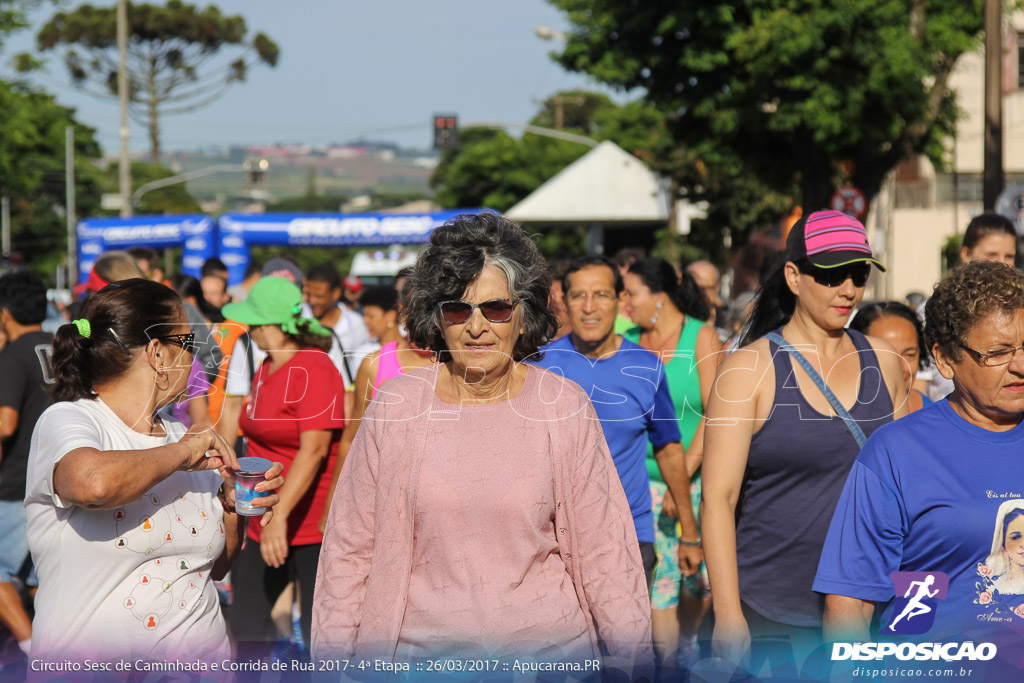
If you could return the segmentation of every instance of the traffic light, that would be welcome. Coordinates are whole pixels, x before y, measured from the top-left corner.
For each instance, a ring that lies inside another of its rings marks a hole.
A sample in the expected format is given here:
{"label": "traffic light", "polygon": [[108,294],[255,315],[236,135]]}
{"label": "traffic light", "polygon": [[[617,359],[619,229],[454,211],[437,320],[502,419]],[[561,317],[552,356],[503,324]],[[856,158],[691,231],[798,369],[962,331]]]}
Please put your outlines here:
{"label": "traffic light", "polygon": [[456,149],[459,143],[458,134],[457,116],[453,114],[434,114],[433,121],[434,140],[433,147],[440,150]]}
{"label": "traffic light", "polygon": [[265,158],[251,158],[244,161],[243,166],[245,173],[247,187],[251,189],[260,188],[264,185],[265,174],[269,169],[269,161]]}

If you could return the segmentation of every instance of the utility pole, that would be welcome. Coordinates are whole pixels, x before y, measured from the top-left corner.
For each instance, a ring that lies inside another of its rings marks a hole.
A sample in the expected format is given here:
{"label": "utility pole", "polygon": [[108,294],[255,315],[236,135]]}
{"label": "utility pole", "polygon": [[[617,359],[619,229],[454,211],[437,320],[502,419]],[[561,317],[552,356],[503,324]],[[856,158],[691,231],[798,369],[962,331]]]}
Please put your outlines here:
{"label": "utility pole", "polygon": [[120,214],[122,218],[131,217],[133,213],[131,201],[131,176],[129,152],[129,122],[128,117],[129,95],[129,87],[127,67],[128,22],[127,13],[127,0],[118,0],[117,11],[118,78],[118,91],[120,106],[120,167],[119,171],[121,203]]}
{"label": "utility pole", "polygon": [[1002,192],[1004,185],[1002,131],[1002,0],[985,0],[985,79],[983,200],[984,210],[990,211],[994,210],[998,196]]}
{"label": "utility pole", "polygon": [[66,212],[68,247],[67,260],[67,287],[73,289],[77,282],[76,206],[74,163],[74,127],[69,125],[66,130]]}

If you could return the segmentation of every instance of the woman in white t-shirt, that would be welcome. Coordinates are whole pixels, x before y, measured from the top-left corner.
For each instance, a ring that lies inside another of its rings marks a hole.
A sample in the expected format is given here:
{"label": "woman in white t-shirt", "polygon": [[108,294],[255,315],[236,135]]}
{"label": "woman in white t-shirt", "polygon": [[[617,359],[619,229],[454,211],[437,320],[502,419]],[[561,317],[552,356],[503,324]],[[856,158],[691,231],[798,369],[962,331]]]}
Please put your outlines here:
{"label": "woman in white t-shirt", "polygon": [[[31,657],[45,661],[119,661],[219,662],[231,656],[230,647],[213,580],[224,575],[239,552],[246,524],[235,512],[233,482],[228,467],[238,467],[234,452],[209,428],[190,428],[158,415],[158,410],[184,394],[195,345],[180,298],[168,286],[138,278],[106,286],[87,301],[79,319],[58,329],[53,342],[54,404],[42,414],[33,435],[27,475],[26,508],[29,542],[39,578]],[[272,492],[255,504],[269,508],[260,523],[268,522],[278,498],[272,491],[283,484],[278,464],[259,487]]]}

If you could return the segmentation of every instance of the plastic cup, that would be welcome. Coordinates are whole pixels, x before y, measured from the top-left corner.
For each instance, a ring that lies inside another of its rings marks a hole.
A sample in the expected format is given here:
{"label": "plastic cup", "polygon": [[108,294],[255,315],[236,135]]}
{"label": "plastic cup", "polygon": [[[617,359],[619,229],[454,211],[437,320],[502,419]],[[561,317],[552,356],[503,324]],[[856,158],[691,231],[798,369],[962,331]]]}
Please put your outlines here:
{"label": "plastic cup", "polygon": [[266,481],[265,474],[271,468],[273,463],[268,459],[256,457],[244,457],[239,459],[239,469],[233,470],[235,482],[235,507],[237,514],[245,516],[259,516],[264,514],[268,508],[253,505],[254,499],[269,495],[271,491],[258,491],[254,487],[261,482]]}

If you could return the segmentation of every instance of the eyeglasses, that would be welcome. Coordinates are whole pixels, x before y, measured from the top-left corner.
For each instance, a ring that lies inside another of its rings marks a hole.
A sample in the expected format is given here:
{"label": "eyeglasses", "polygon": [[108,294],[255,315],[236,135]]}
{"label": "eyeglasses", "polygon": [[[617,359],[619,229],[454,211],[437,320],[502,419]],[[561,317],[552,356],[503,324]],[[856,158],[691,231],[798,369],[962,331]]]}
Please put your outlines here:
{"label": "eyeglasses", "polygon": [[800,272],[812,277],[817,284],[827,287],[838,287],[845,283],[847,278],[852,279],[853,285],[859,288],[865,286],[870,274],[870,263],[863,262],[831,268],[822,268],[806,262],[798,265]]}
{"label": "eyeglasses", "polygon": [[991,351],[984,353],[975,350],[961,343],[958,345],[970,354],[981,366],[988,367],[995,367],[1007,365],[1017,356],[1018,352],[1024,353],[1024,345]]}
{"label": "eyeglasses", "polygon": [[478,309],[487,320],[493,323],[505,323],[511,320],[515,306],[520,301],[519,297],[510,299],[495,299],[476,304],[458,300],[442,301],[438,305],[443,319],[450,324],[464,324],[472,317],[474,310]]}
{"label": "eyeglasses", "polygon": [[194,333],[188,333],[184,334],[170,335],[157,337],[158,340],[171,344],[177,345],[187,352],[192,353],[195,351]]}
{"label": "eyeglasses", "polygon": [[616,301],[618,297],[614,291],[606,290],[601,290],[591,293],[579,291],[571,291],[565,296],[570,304],[581,305],[587,300],[592,298],[596,304],[603,305]]}

